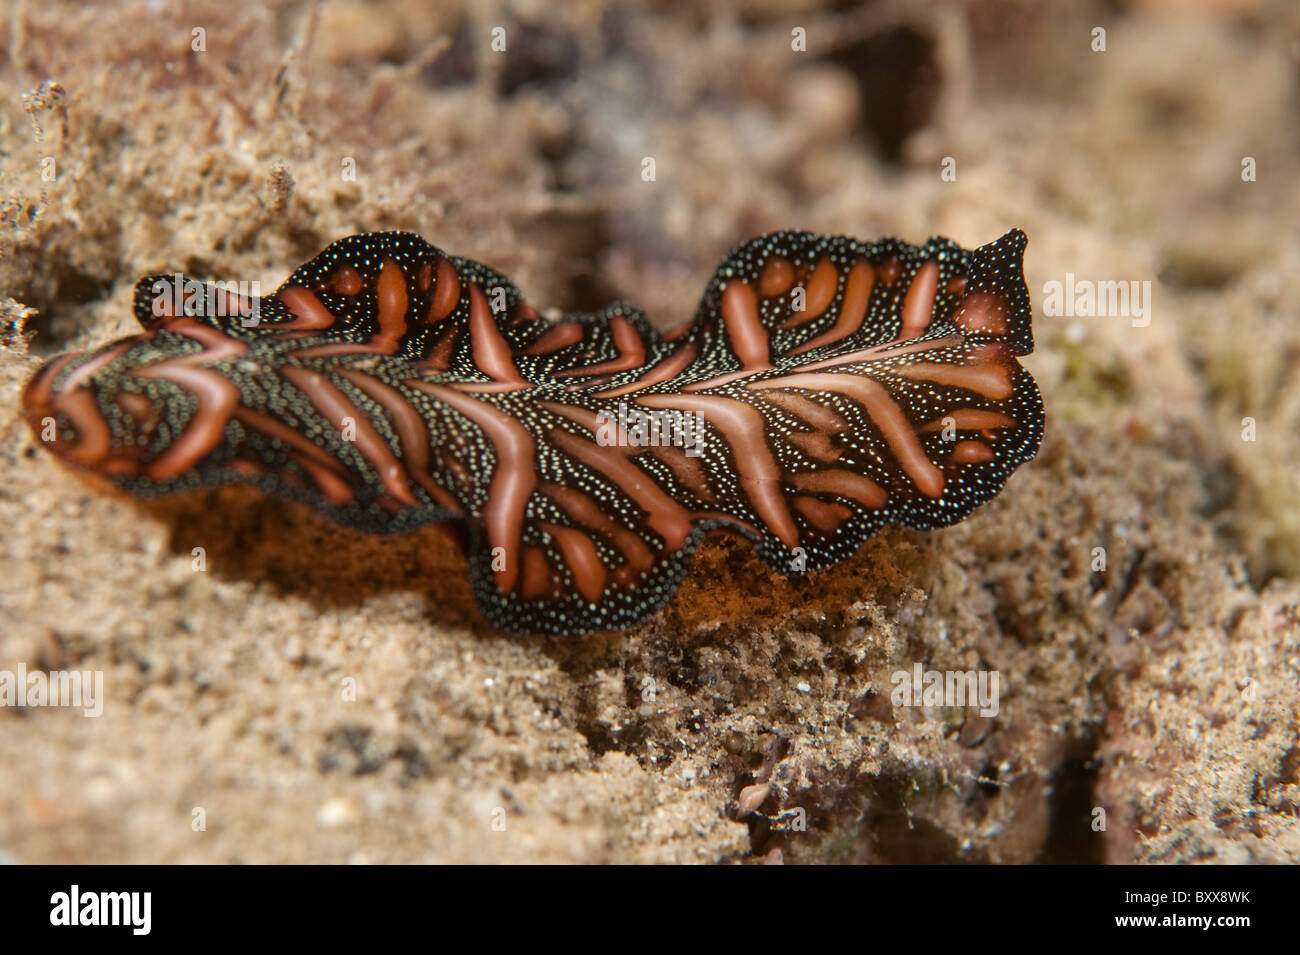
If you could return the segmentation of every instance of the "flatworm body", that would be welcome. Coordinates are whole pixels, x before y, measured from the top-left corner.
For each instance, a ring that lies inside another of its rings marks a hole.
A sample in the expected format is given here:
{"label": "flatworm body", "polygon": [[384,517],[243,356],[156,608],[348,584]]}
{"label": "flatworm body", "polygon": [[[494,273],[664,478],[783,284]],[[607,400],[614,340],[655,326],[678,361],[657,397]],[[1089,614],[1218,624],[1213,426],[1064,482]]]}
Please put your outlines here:
{"label": "flatworm body", "polygon": [[1011,472],[1038,452],[1044,417],[1038,388],[1016,359],[1032,350],[1031,311],[1021,265],[1026,236],[1016,230],[973,252],[938,237],[921,246],[783,231],[745,242],[723,259],[691,323],[662,336],[634,306],[616,302],[600,312],[545,320],[506,278],[486,266],[446,254],[412,233],[374,233],[342,238],[294,273],[273,296],[258,300],[175,276],[148,276],[136,285],[135,312],[145,331],[93,351],[60,355],[45,365],[24,389],[24,414],[57,456],[141,496],[244,483],[307,503],[337,521],[373,532],[404,531],[437,520],[460,528],[478,604],[491,623],[507,629],[568,635],[627,627],[661,608],[677,590],[702,535],[725,530],[749,539],[769,566],[783,573],[824,569],[852,555],[871,534],[890,523],[928,530],[958,522],[998,492]]}

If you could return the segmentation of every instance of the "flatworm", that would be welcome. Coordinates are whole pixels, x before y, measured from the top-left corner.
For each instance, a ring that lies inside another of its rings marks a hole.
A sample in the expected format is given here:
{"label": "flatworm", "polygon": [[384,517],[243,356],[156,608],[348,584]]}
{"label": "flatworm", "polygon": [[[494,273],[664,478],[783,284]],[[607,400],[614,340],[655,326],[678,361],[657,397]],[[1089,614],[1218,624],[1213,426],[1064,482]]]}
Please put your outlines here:
{"label": "flatworm", "polygon": [[973,252],[939,237],[922,246],[779,231],[741,244],[721,262],[691,323],[662,336],[633,305],[614,303],[599,312],[545,320],[504,276],[479,263],[448,255],[409,232],[361,234],[336,241],[265,300],[174,276],[147,276],[135,286],[135,314],[145,331],[90,352],[63,354],[44,365],[23,391],[24,417],[57,457],[142,496],[236,483],[306,502],[333,520],[378,534],[446,521],[460,531],[477,600],[487,620],[504,629],[567,635],[628,627],[660,609],[676,592],[699,540],[713,530],[740,534],[780,573],[821,570],[847,558],[883,525],[929,529],[953,524],[999,492],[1011,472],[1039,450],[1044,414],[1037,385],[1016,359],[1032,351],[1031,309],[1022,270],[1025,233],[1013,231]]}

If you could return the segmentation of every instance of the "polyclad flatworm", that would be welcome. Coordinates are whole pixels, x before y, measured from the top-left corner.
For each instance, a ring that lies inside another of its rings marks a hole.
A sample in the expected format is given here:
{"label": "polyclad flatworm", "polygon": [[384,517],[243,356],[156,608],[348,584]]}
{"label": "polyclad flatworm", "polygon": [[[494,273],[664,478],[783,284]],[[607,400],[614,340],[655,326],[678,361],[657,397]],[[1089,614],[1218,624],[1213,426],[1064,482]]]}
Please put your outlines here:
{"label": "polyclad flatworm", "polygon": [[306,502],[338,522],[375,532],[405,531],[429,522],[448,522],[460,531],[477,600],[488,621],[507,629],[568,635],[630,626],[662,607],[678,588],[698,541],[712,530],[741,534],[777,572],[816,571],[842,561],[885,524],[930,529],[955,523],[996,494],[1014,469],[1037,454],[1044,412],[1036,383],[1016,358],[1032,351],[1031,310],[1021,265],[1026,235],[1015,230],[972,252],[938,237],[919,247],[891,239],[873,242],[784,231],[744,242],[721,262],[691,323],[662,336],[636,307],[617,302],[596,313],[544,319],[505,277],[479,263],[448,255],[412,233],[368,233],[341,239],[298,270],[269,299],[166,275],[144,277],[135,288],[135,313],[145,331],[92,351],[56,356],[33,377],[22,396],[26,419],[55,455],[140,496],[237,483]]}

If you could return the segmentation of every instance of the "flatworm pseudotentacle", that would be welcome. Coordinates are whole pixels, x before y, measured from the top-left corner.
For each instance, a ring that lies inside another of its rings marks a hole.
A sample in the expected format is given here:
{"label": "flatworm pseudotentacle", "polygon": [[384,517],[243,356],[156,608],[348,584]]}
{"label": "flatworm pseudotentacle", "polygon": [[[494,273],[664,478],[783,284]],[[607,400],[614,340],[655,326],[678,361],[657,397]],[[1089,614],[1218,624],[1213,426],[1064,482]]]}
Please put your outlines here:
{"label": "flatworm pseudotentacle", "polygon": [[691,323],[663,336],[631,305],[545,322],[509,280],[484,265],[448,255],[408,232],[363,234],[337,241],[260,302],[211,286],[195,300],[166,295],[175,278],[151,275],[137,283],[134,309],[145,331],[90,352],[63,354],[43,366],[23,392],[24,416],[57,456],[141,496],[245,483],[309,504],[336,521],[374,532],[404,531],[439,520],[462,526],[476,598],[489,621],[507,629],[565,634],[624,628],[655,612],[675,593],[701,536],[717,529],[740,534],[776,571],[819,570],[850,557],[871,534],[890,523],[929,530],[959,521],[999,491],[1012,471],[1038,452],[1044,419],[1038,388],[1017,359],[1032,351],[1031,310],[1021,265],[1026,236],[1013,231],[973,252],[936,237],[922,246],[782,231],[745,242],[723,259]]}

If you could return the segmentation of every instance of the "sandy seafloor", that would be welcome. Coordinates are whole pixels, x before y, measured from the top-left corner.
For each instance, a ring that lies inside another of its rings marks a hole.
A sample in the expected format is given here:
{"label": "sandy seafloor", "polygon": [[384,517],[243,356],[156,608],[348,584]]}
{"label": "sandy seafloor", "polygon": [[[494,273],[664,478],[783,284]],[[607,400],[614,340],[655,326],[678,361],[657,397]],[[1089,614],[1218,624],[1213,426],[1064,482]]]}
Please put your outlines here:
{"label": "sandy seafloor", "polygon": [[[279,4],[9,3],[0,17],[0,291],[7,329],[0,357],[0,668],[102,670],[103,716],[56,708],[0,709],[0,857],[23,862],[748,862],[1012,862],[1300,862],[1300,346],[1299,7],[1288,0],[848,3],[690,2],[435,4],[406,0]],[[304,510],[240,492],[144,506],[93,487],[43,452],[18,415],[19,389],[45,356],[131,333],[131,285],[149,271],[258,281],[268,290],[332,240],[360,230],[405,229],[506,272],[536,304],[588,310],[620,297],[641,304],[661,328],[687,319],[719,258],[740,239],[782,228],[978,245],[1023,227],[1038,349],[1025,360],[1043,391],[1048,423],[1042,453],[969,521],[938,532],[884,531],[839,569],[796,581],[773,576],[740,541],[703,548],[676,602],[646,624],[622,634],[566,640],[505,636],[477,619],[458,558],[435,530],[384,540],[340,530]],[[919,661],[934,669],[997,668],[1004,688],[999,716],[892,705],[890,674]],[[1151,282],[1150,321],[1044,314],[1043,288],[1066,277]],[[65,93],[24,107],[23,95],[50,79]],[[192,547],[207,549],[207,572],[191,570]],[[506,28],[507,51],[491,51],[492,28]],[[641,179],[643,157],[656,159],[656,182]]]}

